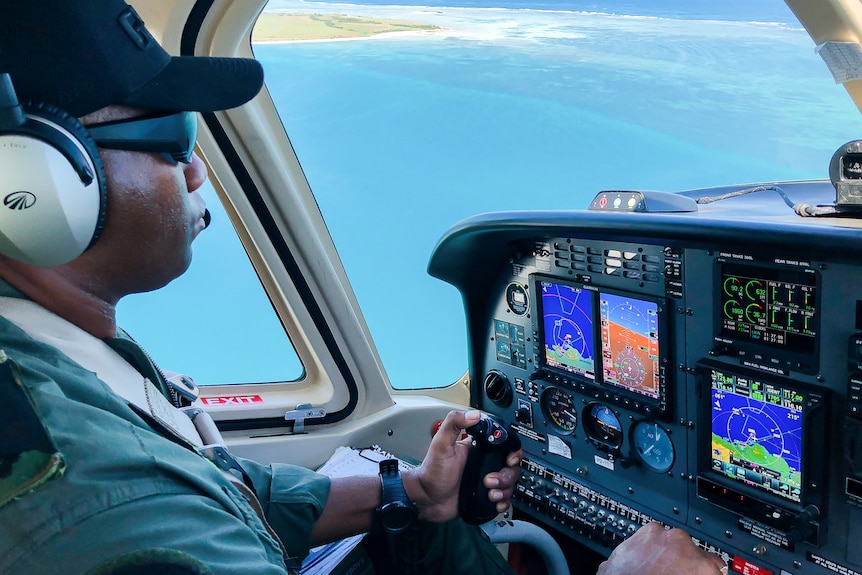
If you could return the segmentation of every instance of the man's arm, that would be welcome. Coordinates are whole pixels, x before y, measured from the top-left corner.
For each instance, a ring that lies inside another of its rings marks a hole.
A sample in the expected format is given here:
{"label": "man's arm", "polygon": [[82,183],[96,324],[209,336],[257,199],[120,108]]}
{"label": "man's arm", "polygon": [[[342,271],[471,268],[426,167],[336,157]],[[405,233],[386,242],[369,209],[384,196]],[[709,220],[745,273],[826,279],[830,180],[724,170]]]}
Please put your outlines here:
{"label": "man's arm", "polygon": [[[407,494],[418,506],[420,518],[434,522],[444,522],[457,517],[460,480],[471,444],[469,439],[460,439],[461,431],[477,423],[482,415],[479,411],[463,412],[452,411],[448,414],[433,439],[422,464],[417,468],[404,473],[403,480]],[[371,530],[375,510],[380,504],[381,491],[380,478],[372,476],[333,479],[326,504],[312,531],[312,543],[316,545]],[[521,451],[509,454],[504,468],[498,472],[487,474],[484,481],[489,490],[489,499],[496,502],[498,511],[509,509],[512,493],[520,475],[519,463],[522,455]]]}

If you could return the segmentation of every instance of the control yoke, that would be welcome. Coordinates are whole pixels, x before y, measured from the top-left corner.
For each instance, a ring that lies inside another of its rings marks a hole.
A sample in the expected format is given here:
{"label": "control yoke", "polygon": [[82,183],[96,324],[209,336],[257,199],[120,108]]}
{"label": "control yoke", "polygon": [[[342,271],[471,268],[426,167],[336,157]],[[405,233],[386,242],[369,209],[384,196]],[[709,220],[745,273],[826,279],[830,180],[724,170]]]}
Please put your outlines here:
{"label": "control yoke", "polygon": [[483,524],[497,516],[496,504],[488,499],[488,489],[484,486],[482,481],[485,475],[491,472],[498,471],[504,466],[508,454],[521,448],[521,443],[516,433],[507,422],[493,415],[484,415],[476,425],[467,428],[466,432],[473,437],[474,445],[469,454],[462,478],[459,499],[459,513],[463,520],[469,524],[476,525]]}

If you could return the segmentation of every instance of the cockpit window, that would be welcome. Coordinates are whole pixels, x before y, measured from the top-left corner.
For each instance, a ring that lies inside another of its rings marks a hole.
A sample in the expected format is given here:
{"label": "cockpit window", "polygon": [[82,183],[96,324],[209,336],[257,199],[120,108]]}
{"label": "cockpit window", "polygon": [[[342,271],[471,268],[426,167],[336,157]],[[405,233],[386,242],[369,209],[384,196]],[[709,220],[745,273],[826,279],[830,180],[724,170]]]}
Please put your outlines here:
{"label": "cockpit window", "polygon": [[166,287],[154,292],[127,297],[118,306],[118,321],[158,362],[161,369],[188,374],[200,385],[243,383],[285,382],[300,379],[303,374],[303,366],[276,315],[224,209],[211,185],[207,182],[201,191],[212,216],[211,224],[193,243],[193,263],[188,271]]}
{"label": "cockpit window", "polygon": [[271,0],[252,35],[255,55],[265,65],[268,88],[331,232],[394,388],[448,386],[467,368],[466,328],[460,298],[452,287],[427,275],[428,257],[441,234],[460,219],[485,211],[583,209],[599,190],[611,189],[683,190],[725,184],[828,177],[828,162],[837,147],[858,135],[857,110],[841,86],[835,84],[808,35],[783,2],[775,0],[721,2],[651,1],[474,1],[338,4],[320,1]]}

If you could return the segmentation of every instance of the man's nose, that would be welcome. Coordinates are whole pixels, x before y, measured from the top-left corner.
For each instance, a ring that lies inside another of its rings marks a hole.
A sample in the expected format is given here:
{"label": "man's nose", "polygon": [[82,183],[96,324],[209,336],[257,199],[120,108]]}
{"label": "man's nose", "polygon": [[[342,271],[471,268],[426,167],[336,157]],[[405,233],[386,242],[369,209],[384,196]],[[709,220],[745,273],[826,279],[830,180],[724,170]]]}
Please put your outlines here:
{"label": "man's nose", "polygon": [[190,193],[195,191],[201,187],[207,178],[207,170],[205,165],[195,152],[193,153],[189,163],[183,165],[183,171],[186,179],[188,191]]}

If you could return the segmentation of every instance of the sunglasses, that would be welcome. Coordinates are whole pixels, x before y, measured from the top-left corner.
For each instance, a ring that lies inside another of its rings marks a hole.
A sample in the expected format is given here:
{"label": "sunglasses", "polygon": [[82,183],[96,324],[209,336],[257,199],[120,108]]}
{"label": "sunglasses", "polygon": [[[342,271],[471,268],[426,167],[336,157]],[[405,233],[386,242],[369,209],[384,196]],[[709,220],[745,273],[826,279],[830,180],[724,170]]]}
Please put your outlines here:
{"label": "sunglasses", "polygon": [[192,112],[181,112],[168,115],[143,117],[92,124],[85,127],[97,145],[101,148],[132,151],[166,153],[176,162],[190,163],[193,154],[197,132],[197,121],[196,114]]}

